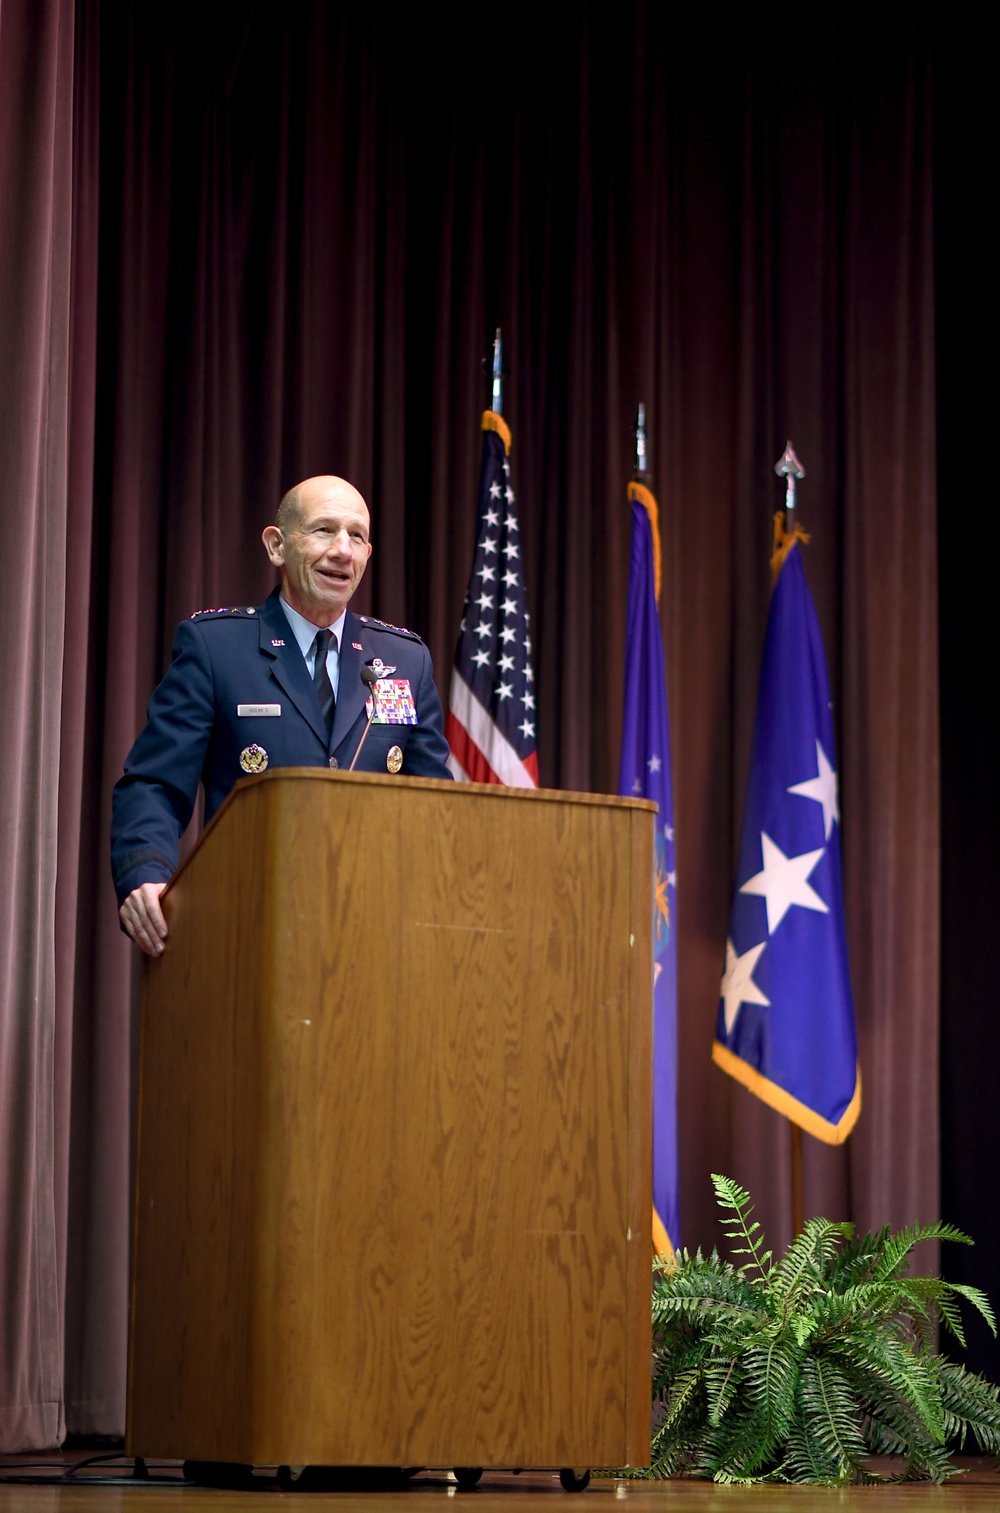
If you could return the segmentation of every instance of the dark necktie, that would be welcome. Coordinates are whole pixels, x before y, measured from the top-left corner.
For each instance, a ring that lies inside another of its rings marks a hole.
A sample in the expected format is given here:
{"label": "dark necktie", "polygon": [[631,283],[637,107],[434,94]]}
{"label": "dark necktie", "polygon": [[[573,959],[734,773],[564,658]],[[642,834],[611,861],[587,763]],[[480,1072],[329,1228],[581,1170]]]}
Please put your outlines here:
{"label": "dark necktie", "polygon": [[315,657],[313,682],[326,726],[328,737],[332,729],[335,705],[334,693],[327,666],[327,657],[330,645],[334,638],[333,632],[328,629],[321,629],[317,631],[314,646]]}

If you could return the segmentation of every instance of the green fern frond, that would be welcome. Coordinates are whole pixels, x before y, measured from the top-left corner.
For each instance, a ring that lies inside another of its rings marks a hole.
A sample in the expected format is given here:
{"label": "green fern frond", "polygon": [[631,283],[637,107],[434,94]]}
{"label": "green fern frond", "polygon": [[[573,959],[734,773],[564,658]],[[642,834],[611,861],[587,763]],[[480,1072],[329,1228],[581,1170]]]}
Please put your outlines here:
{"label": "green fern frond", "polygon": [[771,1253],[763,1251],[763,1235],[760,1224],[755,1220],[751,1221],[753,1206],[748,1192],[732,1179],[719,1174],[713,1174],[712,1179],[718,1205],[732,1212],[734,1218],[723,1222],[723,1231],[733,1243],[742,1240],[743,1244],[735,1247],[734,1253],[738,1255],[748,1255],[751,1259],[750,1263],[764,1278],[770,1267]]}
{"label": "green fern frond", "polygon": [[966,1284],[946,1283],[949,1292],[963,1298],[974,1306],[986,1322],[995,1338],[997,1331],[996,1316],[987,1296],[980,1288]]}
{"label": "green fern frond", "polygon": [[1000,1389],[964,1368],[943,1358],[936,1360],[937,1377],[948,1440],[961,1442],[968,1431],[972,1433],[981,1452],[991,1454],[1000,1453]]}
{"label": "green fern frond", "polygon": [[853,1234],[853,1225],[846,1222],[833,1222],[823,1218],[813,1218],[807,1222],[782,1259],[772,1270],[770,1280],[776,1291],[784,1298],[794,1293],[805,1283],[811,1292],[826,1284],[828,1273],[838,1257],[842,1242]]}
{"label": "green fern frond", "polygon": [[902,1479],[942,1480],[953,1472],[949,1452],[969,1438],[985,1453],[1000,1453],[1000,1391],[934,1352],[933,1329],[938,1318],[962,1340],[961,1302],[972,1304],[995,1330],[993,1310],[980,1290],[931,1277],[904,1274],[913,1247],[927,1240],[967,1241],[952,1225],[932,1224],[856,1236],[849,1224],[811,1219],[778,1264],[773,1264],[747,1191],[729,1178],[713,1177],[723,1228],[741,1262],[685,1252],[653,1270],[653,1384],[656,1424],[648,1476],[710,1476],[721,1482],[781,1481],[878,1483],[871,1457],[887,1455],[903,1459]]}
{"label": "green fern frond", "polygon": [[956,1227],[938,1222],[910,1226],[887,1236],[877,1260],[874,1275],[876,1280],[885,1280],[896,1276],[916,1245],[928,1241],[938,1241],[947,1240],[964,1244],[972,1244],[971,1239]]}

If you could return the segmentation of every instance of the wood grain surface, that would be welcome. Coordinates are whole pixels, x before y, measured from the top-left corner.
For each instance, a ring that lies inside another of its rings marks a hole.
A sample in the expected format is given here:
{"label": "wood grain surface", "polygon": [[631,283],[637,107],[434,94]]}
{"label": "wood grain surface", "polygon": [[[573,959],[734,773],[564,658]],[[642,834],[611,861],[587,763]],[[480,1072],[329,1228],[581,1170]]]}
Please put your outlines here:
{"label": "wood grain surface", "polygon": [[[968,1458],[966,1474],[940,1486],[917,1484],[871,1488],[738,1487],[691,1480],[643,1482],[595,1478],[582,1494],[564,1493],[556,1477],[537,1472],[516,1476],[487,1472],[474,1492],[456,1494],[476,1513],[524,1513],[542,1507],[553,1511],[556,1499],[570,1513],[593,1513],[627,1504],[628,1513],[665,1513],[679,1504],[685,1513],[853,1513],[985,1513],[1000,1506],[1000,1478],[993,1463]],[[135,1513],[183,1508],[184,1513],[252,1513],[277,1506],[312,1509],[337,1507],[338,1513],[405,1513],[406,1508],[429,1511],[429,1503],[455,1497],[455,1484],[433,1470],[415,1478],[401,1492],[354,1492],[282,1493],[274,1488],[273,1479],[261,1475],[252,1491],[224,1491],[170,1483],[103,1486],[76,1484],[56,1486],[0,1485],[0,1513],[93,1513]],[[170,1473],[155,1467],[157,1477]]]}
{"label": "wood grain surface", "polygon": [[649,1447],[650,1080],[652,807],[635,801],[308,771],[272,774],[237,790],[165,895],[172,936],[163,958],[145,968],[128,1441],[135,1454],[260,1462],[410,1465],[617,1465],[643,1462]]}

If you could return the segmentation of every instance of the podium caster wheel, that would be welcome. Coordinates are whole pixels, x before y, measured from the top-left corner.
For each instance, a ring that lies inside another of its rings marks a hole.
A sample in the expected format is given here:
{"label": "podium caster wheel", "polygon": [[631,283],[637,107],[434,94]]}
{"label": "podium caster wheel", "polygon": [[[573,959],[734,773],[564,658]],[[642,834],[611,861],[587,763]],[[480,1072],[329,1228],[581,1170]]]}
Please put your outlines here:
{"label": "podium caster wheel", "polygon": [[559,1480],[564,1490],[568,1492],[581,1492],[586,1488],[591,1479],[589,1469],[575,1468],[562,1468],[559,1473]]}
{"label": "podium caster wheel", "polygon": [[253,1468],[250,1464],[219,1461],[185,1460],[182,1470],[185,1481],[193,1482],[199,1485],[234,1490],[243,1490],[254,1485]]}
{"label": "podium caster wheel", "polygon": [[483,1475],[483,1468],[455,1467],[453,1473],[456,1479],[459,1491],[467,1491],[475,1488]]}

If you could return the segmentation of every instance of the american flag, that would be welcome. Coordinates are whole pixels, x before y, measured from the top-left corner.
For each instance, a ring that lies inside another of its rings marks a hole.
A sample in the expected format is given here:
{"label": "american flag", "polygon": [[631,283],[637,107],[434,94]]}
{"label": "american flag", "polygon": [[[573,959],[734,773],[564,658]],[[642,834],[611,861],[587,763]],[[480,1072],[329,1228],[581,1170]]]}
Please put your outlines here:
{"label": "american flag", "polygon": [[502,416],[488,409],[483,415],[483,446],[478,501],[475,554],[464,606],[451,684],[446,732],[451,751],[449,765],[456,779],[528,787],[538,787],[535,692],[519,536],[509,462],[510,432]]}

